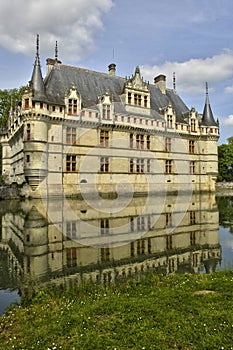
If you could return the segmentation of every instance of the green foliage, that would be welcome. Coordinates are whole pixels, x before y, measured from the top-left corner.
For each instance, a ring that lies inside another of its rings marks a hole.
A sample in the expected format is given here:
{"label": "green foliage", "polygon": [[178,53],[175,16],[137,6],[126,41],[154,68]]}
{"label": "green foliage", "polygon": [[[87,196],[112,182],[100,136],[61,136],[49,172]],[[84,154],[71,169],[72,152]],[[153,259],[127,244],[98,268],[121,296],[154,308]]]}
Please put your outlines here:
{"label": "green foliage", "polygon": [[218,168],[219,170],[218,181],[233,181],[233,137],[228,139],[229,143],[227,144],[223,144],[218,147]]}
{"label": "green foliage", "polygon": [[233,271],[221,272],[206,275],[194,275],[188,274],[172,275],[164,277],[150,274],[141,279],[137,278],[126,281],[118,286],[113,285],[106,287],[93,285],[90,287],[65,291],[61,294],[56,292],[55,288],[39,294],[30,306],[24,308],[13,310],[0,318],[0,341],[2,348],[7,349],[84,349],[92,350],[105,349],[117,350],[124,349],[149,349],[153,350],[188,349],[192,350],[207,349],[233,349],[233,313],[229,311],[233,309]]}
{"label": "green foliage", "polygon": [[231,197],[217,197],[216,200],[218,205],[219,213],[219,224],[224,227],[229,227],[230,229],[231,234],[233,230],[233,198]]}
{"label": "green foliage", "polygon": [[17,88],[13,89],[8,89],[10,90],[4,89],[6,90],[0,90],[0,128],[3,128],[6,124],[9,114],[11,106],[14,110],[18,103],[21,99],[23,93],[24,87],[22,87],[18,89]]}

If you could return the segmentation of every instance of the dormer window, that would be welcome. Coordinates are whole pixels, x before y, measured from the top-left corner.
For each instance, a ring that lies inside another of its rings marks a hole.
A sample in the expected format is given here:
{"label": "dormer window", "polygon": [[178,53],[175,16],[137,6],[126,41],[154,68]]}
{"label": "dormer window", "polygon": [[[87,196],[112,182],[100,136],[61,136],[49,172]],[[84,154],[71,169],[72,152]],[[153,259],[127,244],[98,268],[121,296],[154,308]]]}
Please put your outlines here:
{"label": "dormer window", "polygon": [[167,115],[167,128],[172,128],[173,126],[173,117],[171,115]]}
{"label": "dormer window", "polygon": [[103,119],[110,119],[110,105],[108,104],[103,104]]}
{"label": "dormer window", "polygon": [[73,115],[77,115],[77,99],[69,99],[68,102],[69,103],[68,106],[68,114]]}
{"label": "dormer window", "polygon": [[26,99],[25,100],[24,106],[26,110],[27,109],[29,108],[29,98],[28,98]]}
{"label": "dormer window", "polygon": [[73,84],[72,84],[69,91],[67,93],[66,91],[65,101],[67,113],[68,115],[72,115],[77,116],[79,113],[81,109],[81,97],[77,90],[75,85]]}
{"label": "dormer window", "polygon": [[196,132],[196,120],[195,119],[191,119],[191,132]]}
{"label": "dormer window", "polygon": [[[139,107],[150,108],[150,95],[149,82],[144,81],[142,77],[141,76],[139,67],[136,67],[135,73],[133,77],[131,78],[126,78],[126,80],[124,90],[124,95],[123,99],[124,99],[126,104],[126,108],[128,111],[132,111],[132,108]],[[147,113],[147,111],[143,111],[143,109],[139,109],[141,113]]]}

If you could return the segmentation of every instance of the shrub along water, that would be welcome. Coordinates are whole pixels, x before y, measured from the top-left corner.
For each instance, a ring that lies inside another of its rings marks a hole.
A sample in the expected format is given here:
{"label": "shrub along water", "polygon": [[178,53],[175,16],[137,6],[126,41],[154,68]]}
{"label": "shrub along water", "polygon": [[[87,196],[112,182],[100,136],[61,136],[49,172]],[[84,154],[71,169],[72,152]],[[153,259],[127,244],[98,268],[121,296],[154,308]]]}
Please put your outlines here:
{"label": "shrub along water", "polygon": [[47,349],[96,349],[121,349],[125,350],[130,349],[199,349],[233,349],[233,271],[228,272],[217,272],[207,275],[171,275],[166,277],[150,274],[143,277],[128,280],[117,286],[111,285],[107,287],[92,285],[87,285],[80,288],[61,292],[53,288],[38,293],[29,306],[11,310],[0,318],[0,343],[2,349]]}

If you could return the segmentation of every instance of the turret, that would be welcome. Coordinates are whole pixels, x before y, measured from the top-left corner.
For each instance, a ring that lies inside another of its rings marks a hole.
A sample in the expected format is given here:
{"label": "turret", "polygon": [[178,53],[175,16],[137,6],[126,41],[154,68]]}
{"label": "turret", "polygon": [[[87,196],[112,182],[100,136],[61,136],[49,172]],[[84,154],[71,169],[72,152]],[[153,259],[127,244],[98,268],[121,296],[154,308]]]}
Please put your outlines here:
{"label": "turret", "polygon": [[208,126],[218,126],[217,122],[214,119],[210,104],[209,100],[208,91],[208,84],[206,81],[206,99],[203,114],[201,122],[201,125]]}
{"label": "turret", "polygon": [[45,90],[44,83],[41,70],[39,55],[39,35],[37,35],[36,50],[36,56],[35,60],[34,67],[30,83],[33,93],[34,97],[37,98],[42,99],[40,98],[45,98]]}

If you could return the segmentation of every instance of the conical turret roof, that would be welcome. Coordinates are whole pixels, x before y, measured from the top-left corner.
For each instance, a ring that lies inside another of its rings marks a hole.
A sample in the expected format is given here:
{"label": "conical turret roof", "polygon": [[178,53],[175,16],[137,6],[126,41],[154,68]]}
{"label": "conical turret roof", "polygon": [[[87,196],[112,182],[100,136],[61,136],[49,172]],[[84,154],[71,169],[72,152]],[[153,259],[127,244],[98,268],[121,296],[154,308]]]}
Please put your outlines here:
{"label": "conical turret roof", "polygon": [[217,126],[217,124],[215,120],[214,119],[210,104],[209,100],[208,91],[208,85],[206,82],[206,99],[203,114],[201,124],[207,126]]}
{"label": "conical turret roof", "polygon": [[34,96],[36,98],[44,98],[45,96],[45,88],[41,70],[39,55],[39,35],[37,35],[36,57],[35,60],[34,67],[30,83],[32,87]]}

